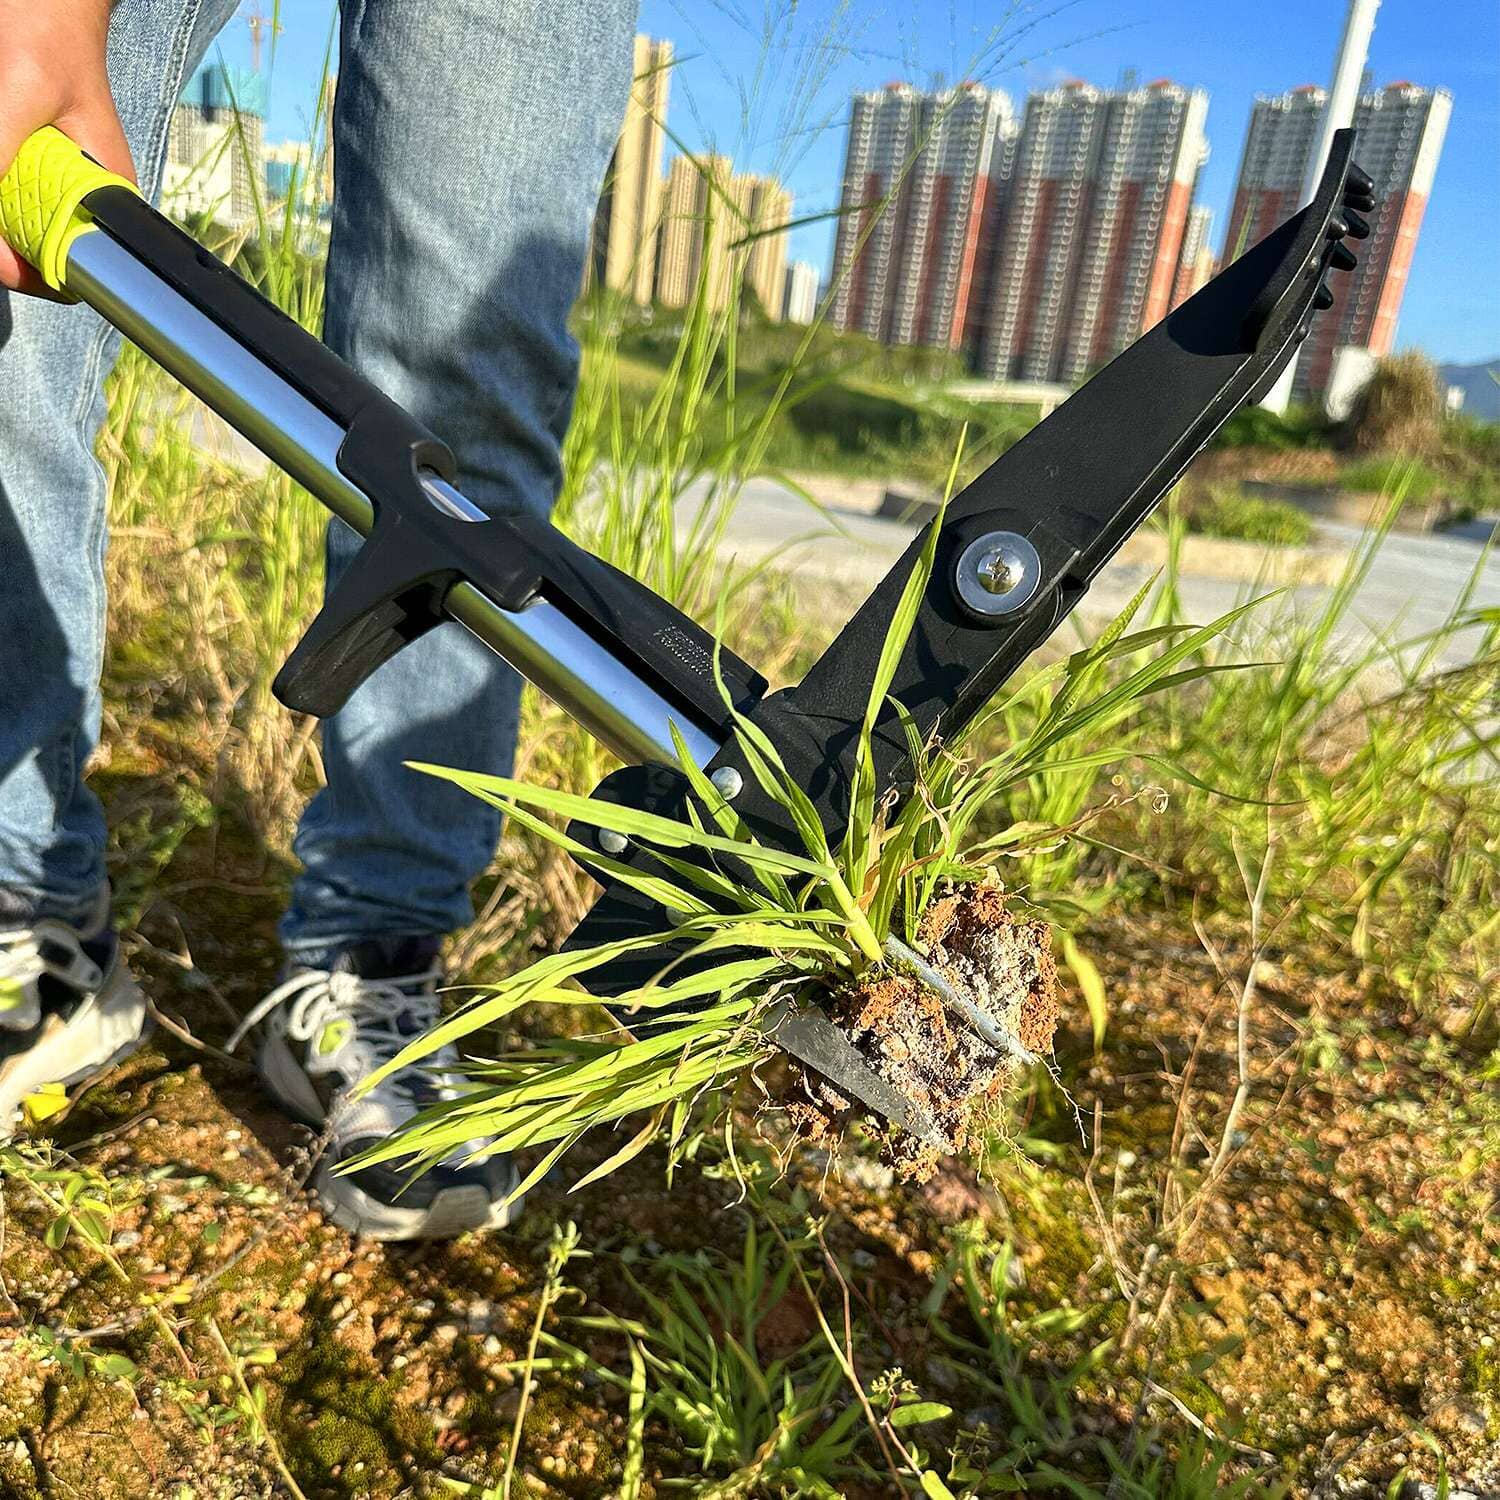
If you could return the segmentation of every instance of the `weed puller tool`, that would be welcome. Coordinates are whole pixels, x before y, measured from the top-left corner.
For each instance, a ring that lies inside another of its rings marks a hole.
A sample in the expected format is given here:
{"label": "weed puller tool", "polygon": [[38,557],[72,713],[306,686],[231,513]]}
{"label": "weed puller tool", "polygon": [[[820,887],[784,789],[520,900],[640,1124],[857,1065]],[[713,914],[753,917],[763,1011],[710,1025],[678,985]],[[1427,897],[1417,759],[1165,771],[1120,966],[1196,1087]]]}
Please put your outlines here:
{"label": "weed puller tool", "polygon": [[[834,838],[849,817],[860,736],[882,646],[927,534],[918,537],[799,685],[768,695],[764,678],[671,605],[532,516],[485,516],[453,486],[453,454],[424,428],[54,129],[33,135],[0,184],[0,231],[55,290],[88,303],[365,538],[364,546],[275,682],[289,708],[326,717],[383,661],[443,620],[458,622],[491,647],[625,761],[595,795],[648,812],[678,815],[690,794],[673,733],[762,844],[803,847],[784,807],[761,789],[735,727],[739,713],[768,738]],[[1079,602],[1095,576],[1234,411],[1269,388],[1319,311],[1334,302],[1326,277],[1356,264],[1344,241],[1366,237],[1374,185],[1351,161],[1353,132],[1339,132],[1314,199],[1116,358],[949,504],[936,539],[934,565],[889,689],[906,722],[889,706],[871,731],[876,799],[911,780],[909,735],[953,737]],[[922,1110],[885,1080],[818,1007],[782,1004],[772,1018],[774,1040],[845,1095],[920,1137],[931,1134]],[[588,945],[663,929],[663,911],[627,885],[607,887],[569,942]],[[590,988],[607,999],[649,976],[624,959],[591,975]],[[650,858],[615,835],[574,827],[577,840],[630,865]],[[1008,1043],[972,1013],[966,1021],[999,1050]],[[943,1004],[962,1020],[968,1001],[950,987]],[[921,958],[907,950],[896,960],[920,971]]]}

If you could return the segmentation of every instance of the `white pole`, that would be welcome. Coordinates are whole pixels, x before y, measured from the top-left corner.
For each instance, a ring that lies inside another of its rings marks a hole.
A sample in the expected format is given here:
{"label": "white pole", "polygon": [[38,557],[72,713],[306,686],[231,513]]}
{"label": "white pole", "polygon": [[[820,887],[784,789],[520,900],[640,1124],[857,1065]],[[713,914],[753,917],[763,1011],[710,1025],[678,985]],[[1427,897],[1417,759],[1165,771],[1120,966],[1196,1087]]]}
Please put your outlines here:
{"label": "white pole", "polygon": [[[1359,89],[1380,0],[1350,0],[1342,37],[1323,113],[1316,147],[1309,158],[1300,201],[1304,207],[1312,198],[1329,156],[1335,131],[1353,123]],[[1262,406],[1278,413],[1285,411],[1289,401],[1299,353],[1294,352],[1283,373],[1261,402]]]}

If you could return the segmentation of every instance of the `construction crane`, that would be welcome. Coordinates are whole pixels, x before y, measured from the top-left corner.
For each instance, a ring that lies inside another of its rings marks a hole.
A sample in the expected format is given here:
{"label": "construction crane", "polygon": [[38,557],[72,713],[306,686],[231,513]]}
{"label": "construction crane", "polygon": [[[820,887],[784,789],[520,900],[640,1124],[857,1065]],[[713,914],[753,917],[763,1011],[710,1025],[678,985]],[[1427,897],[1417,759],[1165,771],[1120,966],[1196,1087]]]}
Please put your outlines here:
{"label": "construction crane", "polygon": [[262,51],[263,40],[268,33],[271,37],[273,45],[276,38],[283,34],[284,28],[274,17],[267,17],[262,11],[258,0],[253,0],[244,18],[251,37],[252,57],[252,68],[257,73],[261,71]]}

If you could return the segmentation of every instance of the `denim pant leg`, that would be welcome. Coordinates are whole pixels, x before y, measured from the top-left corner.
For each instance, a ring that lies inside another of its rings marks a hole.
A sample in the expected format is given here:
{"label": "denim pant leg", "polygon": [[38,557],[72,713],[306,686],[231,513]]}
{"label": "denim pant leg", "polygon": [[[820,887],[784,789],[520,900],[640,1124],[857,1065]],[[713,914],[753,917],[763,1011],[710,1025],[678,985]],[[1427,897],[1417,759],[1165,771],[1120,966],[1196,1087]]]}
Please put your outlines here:
{"label": "denim pant leg", "polygon": [[[551,0],[345,0],[334,129],[335,192],[325,335],[330,346],[452,445],[465,495],[490,513],[549,510],[559,486],[561,443],[571,412],[579,355],[566,321],[580,287],[590,220],[629,92],[636,0],[557,5]],[[472,917],[468,887],[492,856],[499,829],[495,812],[454,787],[404,767],[411,760],[505,774],[514,754],[520,684],[516,674],[454,624],[444,624],[379,669],[323,731],[327,783],[303,816],[294,848],[303,866],[281,934],[289,951],[306,963],[367,937],[452,932]],[[357,547],[353,532],[336,522],[328,540],[329,578],[336,578]]]}
{"label": "denim pant leg", "polygon": [[[104,818],[99,803],[80,778],[98,736],[105,619],[103,565],[106,530],[105,480],[93,447],[104,413],[102,384],[119,340],[92,311],[0,292],[0,925],[23,924],[42,914],[75,920],[90,910],[104,881]],[[154,196],[160,182],[171,112],[186,76],[235,7],[234,0],[122,0],[110,18],[109,76],[144,191]]]}

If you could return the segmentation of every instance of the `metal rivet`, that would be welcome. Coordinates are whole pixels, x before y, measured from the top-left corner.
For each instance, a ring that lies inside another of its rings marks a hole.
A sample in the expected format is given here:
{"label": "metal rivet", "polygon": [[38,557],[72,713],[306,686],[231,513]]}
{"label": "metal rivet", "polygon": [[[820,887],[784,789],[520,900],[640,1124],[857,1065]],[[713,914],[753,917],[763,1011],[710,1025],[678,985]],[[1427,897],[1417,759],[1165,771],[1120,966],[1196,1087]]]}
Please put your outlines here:
{"label": "metal rivet", "polygon": [[738,796],[743,787],[743,779],[740,772],[733,767],[725,766],[713,772],[710,778],[712,784],[724,799],[731,801]]}
{"label": "metal rivet", "polygon": [[629,841],[626,836],[614,830],[602,829],[598,835],[598,844],[602,852],[611,855],[621,855],[628,849]]}
{"label": "metal rivet", "polygon": [[994,531],[979,536],[964,549],[955,566],[953,585],[960,602],[975,614],[990,618],[1002,617],[1019,609],[1033,597],[1041,581],[1041,559],[1030,539],[1014,532]]}

